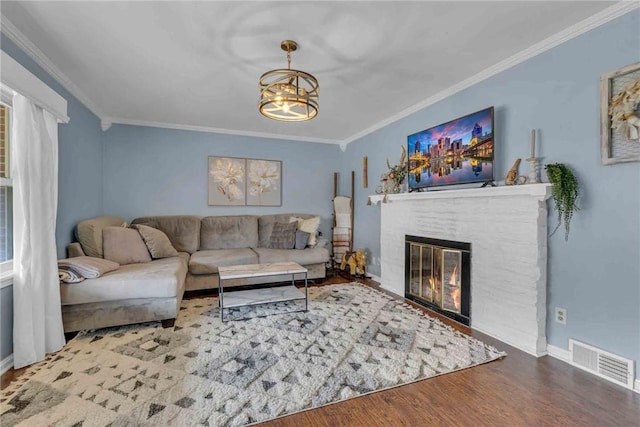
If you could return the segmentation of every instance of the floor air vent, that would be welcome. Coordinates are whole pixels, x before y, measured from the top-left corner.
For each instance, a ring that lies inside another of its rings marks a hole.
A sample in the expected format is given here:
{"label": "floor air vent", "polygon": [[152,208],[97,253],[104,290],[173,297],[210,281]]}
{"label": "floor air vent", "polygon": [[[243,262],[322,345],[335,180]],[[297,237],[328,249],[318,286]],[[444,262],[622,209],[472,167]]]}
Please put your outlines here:
{"label": "floor air vent", "polygon": [[575,366],[595,374],[612,382],[633,390],[635,370],[634,361],[622,357],[569,338],[569,348],[571,355],[570,363]]}

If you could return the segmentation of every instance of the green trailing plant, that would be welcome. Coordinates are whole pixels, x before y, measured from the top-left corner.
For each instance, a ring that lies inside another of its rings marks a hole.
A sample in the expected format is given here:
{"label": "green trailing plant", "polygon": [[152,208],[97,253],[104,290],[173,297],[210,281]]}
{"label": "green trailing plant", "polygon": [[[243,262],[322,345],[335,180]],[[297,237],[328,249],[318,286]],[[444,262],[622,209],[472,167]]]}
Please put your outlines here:
{"label": "green trailing plant", "polygon": [[558,223],[551,235],[555,233],[562,224],[564,224],[565,232],[565,240],[568,240],[570,229],[570,224],[574,211],[578,210],[576,203],[579,191],[579,184],[574,174],[565,164],[559,163],[545,165],[547,176],[552,186],[552,196],[555,202],[558,216]]}

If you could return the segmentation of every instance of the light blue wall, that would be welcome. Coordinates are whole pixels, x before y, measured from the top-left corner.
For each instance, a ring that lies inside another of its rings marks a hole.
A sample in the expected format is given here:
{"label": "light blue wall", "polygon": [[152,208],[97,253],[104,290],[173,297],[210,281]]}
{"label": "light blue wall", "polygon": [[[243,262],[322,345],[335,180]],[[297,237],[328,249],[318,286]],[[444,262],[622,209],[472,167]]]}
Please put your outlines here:
{"label": "light blue wall", "polygon": [[[137,216],[182,214],[207,215],[225,215],[285,213],[316,213],[323,218],[321,230],[327,237],[330,229],[333,172],[339,171],[342,152],[337,145],[323,144],[154,128],[120,125],[115,125],[104,134],[104,214],[118,215],[130,220]],[[282,207],[215,207],[207,205],[207,162],[210,155],[282,160],[283,170]]]}
{"label": "light blue wall", "polygon": [[[102,152],[100,123],[97,117],[86,108],[2,33],[0,40],[0,48],[67,100],[70,123],[59,125],[58,141],[59,149],[59,167],[58,208],[56,230],[58,257],[65,257],[65,245],[70,242],[74,225],[81,219],[102,215]],[[13,310],[12,287],[6,287],[0,291],[0,305],[2,312],[0,316],[0,357],[4,358],[13,352],[12,325]]]}
{"label": "light blue wall", "polygon": [[[546,163],[562,162],[568,164],[575,172],[582,186],[581,209],[574,217],[569,241],[565,242],[561,231],[549,239],[548,284],[548,313],[552,313],[555,306],[568,309],[568,323],[563,327],[547,315],[547,337],[550,344],[567,350],[569,336],[635,360],[640,377],[640,163],[603,166],[600,161],[599,96],[600,74],[640,61],[640,12],[635,11],[559,46],[350,144],[345,155],[345,171],[360,163],[362,156],[369,155],[370,187],[367,191],[359,186],[358,197],[362,206],[367,193],[372,193],[380,174],[386,170],[385,158],[396,164],[407,135],[491,105],[496,106],[496,178],[501,181],[516,157],[526,158],[529,152],[528,138],[531,129],[539,129],[539,153]],[[379,274],[379,206],[356,208],[355,245],[369,249],[376,263],[370,267],[372,273]],[[549,226],[556,226],[555,210],[549,214]]]}

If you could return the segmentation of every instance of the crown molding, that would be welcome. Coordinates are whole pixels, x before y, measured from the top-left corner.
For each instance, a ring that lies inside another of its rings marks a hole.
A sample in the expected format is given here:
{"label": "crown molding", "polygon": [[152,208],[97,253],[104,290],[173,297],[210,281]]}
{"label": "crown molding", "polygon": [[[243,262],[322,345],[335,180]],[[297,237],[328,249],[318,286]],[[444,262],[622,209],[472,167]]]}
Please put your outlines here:
{"label": "crown molding", "polygon": [[1,31],[44,70],[87,108],[101,120],[104,115],[94,102],[88,98],[51,60],[12,23],[6,16],[1,15]]}
{"label": "crown molding", "polygon": [[149,127],[202,132],[254,137],[263,138],[287,140],[339,145],[342,141],[330,139],[279,134],[271,133],[247,131],[192,125],[187,125],[158,122],[135,120],[131,120],[123,118],[110,118],[102,124],[104,130],[108,129],[113,124],[118,124],[136,126],[144,126]]}
{"label": "crown molding", "polygon": [[540,42],[444,90],[349,137],[342,140],[307,137],[299,137],[287,135],[197,126],[113,118],[106,116],[96,104],[90,99],[34,44],[3,15],[1,15],[1,31],[51,76],[101,120],[102,131],[108,130],[113,123],[137,126],[142,126],[256,137],[331,144],[337,144],[344,152],[350,143],[451,96],[461,91],[555,47],[636,9],[640,8],[640,3],[636,0],[623,0],[604,10]]}
{"label": "crown molding", "polygon": [[457,93],[551,49],[636,9],[640,8],[640,3],[636,0],[624,0],[551,36],[504,60],[499,62],[475,75],[456,84],[386,119],[381,121],[366,129],[346,138],[343,142],[348,144],[427,107],[432,105]]}
{"label": "crown molding", "polygon": [[111,118],[105,117],[101,119],[101,129],[103,132],[108,130],[113,124]]}

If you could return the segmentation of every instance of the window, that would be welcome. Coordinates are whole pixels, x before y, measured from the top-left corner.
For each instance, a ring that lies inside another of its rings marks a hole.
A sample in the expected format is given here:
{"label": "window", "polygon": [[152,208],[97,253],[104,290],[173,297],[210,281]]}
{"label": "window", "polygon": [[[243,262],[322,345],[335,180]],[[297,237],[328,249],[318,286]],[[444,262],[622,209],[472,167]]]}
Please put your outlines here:
{"label": "window", "polygon": [[10,174],[10,111],[10,107],[0,104],[0,263],[3,267],[1,273],[6,273],[7,262],[13,260],[13,225],[12,182]]}

